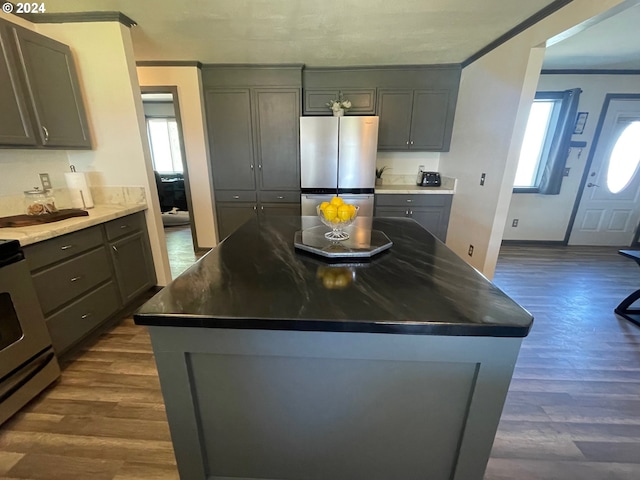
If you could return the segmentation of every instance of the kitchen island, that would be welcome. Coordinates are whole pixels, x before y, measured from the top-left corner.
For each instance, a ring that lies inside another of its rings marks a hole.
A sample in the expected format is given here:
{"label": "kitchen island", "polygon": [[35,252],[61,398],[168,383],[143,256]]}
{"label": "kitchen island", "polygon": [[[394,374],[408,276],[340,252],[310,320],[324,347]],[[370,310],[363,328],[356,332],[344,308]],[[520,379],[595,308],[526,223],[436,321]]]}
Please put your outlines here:
{"label": "kitchen island", "polygon": [[533,324],[531,315],[411,219],[373,218],[373,229],[385,232],[394,246],[369,260],[344,259],[337,264],[294,248],[293,239],[302,222],[299,216],[250,220],[142,307],[135,316],[136,323],[149,327],[181,479],[343,480],[482,479],[522,339]]}

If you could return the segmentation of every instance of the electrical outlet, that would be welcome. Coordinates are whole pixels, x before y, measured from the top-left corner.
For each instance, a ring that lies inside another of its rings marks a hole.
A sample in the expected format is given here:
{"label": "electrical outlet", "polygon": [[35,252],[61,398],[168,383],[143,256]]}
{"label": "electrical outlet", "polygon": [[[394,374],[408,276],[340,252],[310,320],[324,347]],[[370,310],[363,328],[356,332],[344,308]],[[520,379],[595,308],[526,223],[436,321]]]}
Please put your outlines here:
{"label": "electrical outlet", "polygon": [[49,175],[48,173],[40,173],[39,175],[43,190],[47,190],[52,188]]}
{"label": "electrical outlet", "polygon": [[484,173],[481,174],[480,185],[483,186],[484,186],[486,177],[486,174]]}
{"label": "electrical outlet", "polygon": [[474,247],[475,246],[471,245],[469,246],[468,255],[471,256],[473,255]]}
{"label": "electrical outlet", "polygon": [[567,166],[564,170],[563,175],[564,177],[568,177],[570,172],[570,168],[568,167]]}
{"label": "electrical outlet", "polygon": [[513,219],[512,223],[512,227],[517,227],[519,222],[519,219]]}

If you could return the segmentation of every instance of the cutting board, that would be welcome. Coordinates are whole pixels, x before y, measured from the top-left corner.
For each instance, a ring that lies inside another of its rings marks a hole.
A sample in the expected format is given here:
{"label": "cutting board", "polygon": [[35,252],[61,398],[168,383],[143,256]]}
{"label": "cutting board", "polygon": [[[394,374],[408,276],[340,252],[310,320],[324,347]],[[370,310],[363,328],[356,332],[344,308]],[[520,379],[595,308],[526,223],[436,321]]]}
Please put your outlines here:
{"label": "cutting board", "polygon": [[49,223],[76,217],[88,216],[90,214],[86,211],[81,209],[61,209],[56,212],[40,215],[28,215],[24,214],[5,217],[0,217],[0,228],[7,227],[20,227],[37,225]]}

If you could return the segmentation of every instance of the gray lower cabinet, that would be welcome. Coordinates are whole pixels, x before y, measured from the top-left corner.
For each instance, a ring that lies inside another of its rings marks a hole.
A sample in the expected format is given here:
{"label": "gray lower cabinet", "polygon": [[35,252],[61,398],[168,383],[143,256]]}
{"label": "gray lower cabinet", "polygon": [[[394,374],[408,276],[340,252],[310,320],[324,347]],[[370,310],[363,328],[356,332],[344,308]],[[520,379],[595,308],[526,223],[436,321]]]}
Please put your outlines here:
{"label": "gray lower cabinet", "polygon": [[[57,147],[87,149],[91,148],[88,124],[79,86],[78,77],[70,48],[66,45],[32,31],[0,20],[0,33],[3,57],[0,68],[0,77],[5,76],[1,84],[10,86],[1,92],[3,118],[0,122],[0,145]],[[16,96],[10,99],[10,93]]]}
{"label": "gray lower cabinet", "polygon": [[156,280],[149,241],[144,220],[144,214],[139,213],[108,222],[104,225],[116,279],[122,302],[126,305],[154,285]]}
{"label": "gray lower cabinet", "polygon": [[59,354],[64,353],[88,334],[125,307],[140,294],[155,284],[155,274],[143,212],[27,246],[24,250],[42,310],[44,314],[55,351]]}
{"label": "gray lower cabinet", "polygon": [[452,100],[450,91],[446,89],[431,90],[425,89],[381,89],[378,95],[379,135],[378,146],[379,150],[409,150],[432,151],[448,151],[450,143],[455,106]]}
{"label": "gray lower cabinet", "polygon": [[376,195],[374,216],[381,217],[405,217],[412,218],[439,239],[445,243],[447,233],[452,197],[451,195],[439,194],[433,195],[417,194],[413,195],[391,194],[384,194],[380,195]]}
{"label": "gray lower cabinet", "polygon": [[220,241],[227,237],[242,225],[255,216],[257,207],[256,203],[235,202],[219,202],[216,206],[218,231]]}

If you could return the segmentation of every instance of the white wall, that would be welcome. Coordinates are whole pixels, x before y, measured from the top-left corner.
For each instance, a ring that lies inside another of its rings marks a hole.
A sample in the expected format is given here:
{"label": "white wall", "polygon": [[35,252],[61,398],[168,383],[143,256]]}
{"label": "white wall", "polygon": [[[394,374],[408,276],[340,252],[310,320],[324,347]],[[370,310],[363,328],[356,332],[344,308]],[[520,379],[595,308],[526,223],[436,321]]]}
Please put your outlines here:
{"label": "white wall", "polygon": [[[561,91],[578,87],[582,89],[578,110],[589,114],[583,133],[572,137],[573,141],[585,141],[588,145],[582,150],[572,149],[566,164],[570,169],[569,176],[563,178],[562,188],[558,195],[546,195],[517,193],[513,195],[507,218],[503,239],[517,240],[563,241],[574,204],[580,194],[579,185],[594,139],[596,126],[604,103],[605,97],[608,93],[640,93],[640,75],[542,75],[539,80],[537,91]],[[518,219],[518,227],[512,227],[513,219]]]}
{"label": "white wall", "polygon": [[[493,277],[507,217],[517,162],[529,108],[534,96],[542,58],[541,46],[550,38],[621,3],[621,0],[576,0],[561,9],[463,69],[456,112],[451,150],[440,155],[440,170],[444,175],[458,178],[457,191],[454,197],[447,239],[447,245],[488,277]],[[487,173],[484,187],[479,185],[481,173]],[[470,244],[474,246],[473,258],[466,255]]]}
{"label": "white wall", "polygon": [[198,246],[202,248],[211,248],[217,244],[217,238],[214,220],[215,216],[213,205],[208,143],[205,126],[205,119],[200,70],[196,67],[137,67],[137,73],[140,86],[177,86],[182,125],[185,151],[194,220]]}
{"label": "white wall", "polygon": [[77,67],[92,138],[93,149],[86,151],[67,151],[69,163],[75,165],[78,171],[87,172],[92,186],[144,186],[149,209],[145,212],[158,283],[163,286],[170,281],[171,277],[157,193],[147,138],[142,103],[135,68],[135,64],[129,29],[117,22],[38,24],[36,30],[71,47]]}

